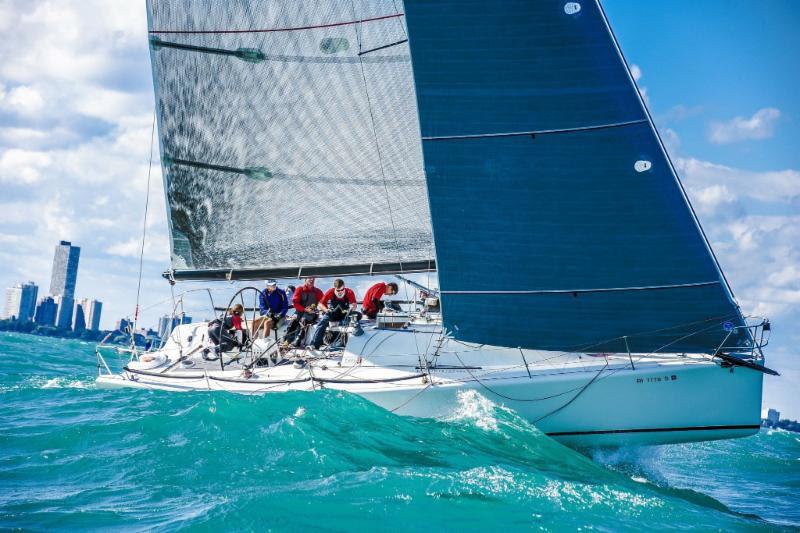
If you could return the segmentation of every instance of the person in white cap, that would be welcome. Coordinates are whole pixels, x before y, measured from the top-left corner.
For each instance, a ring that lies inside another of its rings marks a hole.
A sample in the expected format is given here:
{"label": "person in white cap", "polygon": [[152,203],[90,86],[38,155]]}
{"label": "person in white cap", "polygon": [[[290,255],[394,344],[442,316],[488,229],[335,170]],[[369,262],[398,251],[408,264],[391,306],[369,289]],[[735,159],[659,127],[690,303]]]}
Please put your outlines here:
{"label": "person in white cap", "polygon": [[265,290],[261,292],[259,299],[260,316],[254,320],[253,325],[254,334],[258,329],[262,329],[265,338],[269,337],[271,330],[277,330],[281,320],[285,319],[289,303],[286,293],[278,287],[276,280],[267,280]]}

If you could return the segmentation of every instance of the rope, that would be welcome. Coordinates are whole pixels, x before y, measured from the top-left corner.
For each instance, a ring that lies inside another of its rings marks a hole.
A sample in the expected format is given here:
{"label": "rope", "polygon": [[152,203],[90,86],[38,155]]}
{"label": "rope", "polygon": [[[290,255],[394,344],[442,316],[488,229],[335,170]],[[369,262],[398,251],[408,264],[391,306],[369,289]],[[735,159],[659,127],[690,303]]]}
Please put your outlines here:
{"label": "rope", "polygon": [[591,385],[596,381],[605,370],[608,366],[608,362],[606,359],[606,364],[596,373],[594,377],[581,388],[571,399],[564,404],[557,408],[549,412],[533,421],[533,425],[548,417],[562,410],[571,404]]}
{"label": "rope", "polygon": [[594,377],[585,385],[564,391],[548,396],[537,398],[531,398],[527,399],[511,397],[498,392],[487,385],[475,376],[461,359],[457,352],[453,352],[456,357],[462,365],[471,378],[489,392],[497,396],[507,400],[521,402],[534,402],[543,401],[561,396],[570,392],[580,389],[577,395],[559,409],[565,407],[570,403],[592,383],[598,378],[601,373],[605,370],[608,365],[608,361],[606,359],[606,363]]}
{"label": "rope", "polygon": [[135,346],[135,332],[138,321],[140,296],[143,270],[143,259],[146,241],[146,232],[149,207],[151,177],[152,171],[154,144],[154,139],[156,119],[156,113],[154,109],[151,131],[151,139],[150,146],[149,163],[147,175],[146,196],[142,236],[142,240],[140,253],[135,310],[134,314],[133,329],[131,336],[132,347]]}
{"label": "rope", "polygon": [[421,389],[415,394],[405,401],[396,407],[389,411],[393,413],[399,410],[409,404],[432,386],[430,381],[427,386]]}

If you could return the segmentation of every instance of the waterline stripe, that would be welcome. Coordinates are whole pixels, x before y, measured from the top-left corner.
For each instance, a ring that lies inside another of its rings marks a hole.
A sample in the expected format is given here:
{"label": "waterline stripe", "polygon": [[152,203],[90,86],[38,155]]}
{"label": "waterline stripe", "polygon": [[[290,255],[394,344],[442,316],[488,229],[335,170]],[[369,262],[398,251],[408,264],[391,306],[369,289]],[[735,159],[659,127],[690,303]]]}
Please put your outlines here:
{"label": "waterline stripe", "polygon": [[753,429],[758,429],[762,426],[757,425],[736,425],[714,426],[681,427],[675,428],[646,428],[628,429],[606,430],[580,431],[554,432],[549,432],[545,435],[552,436],[571,436],[588,435],[611,434],[639,433],[658,432],[698,431],[738,430]]}

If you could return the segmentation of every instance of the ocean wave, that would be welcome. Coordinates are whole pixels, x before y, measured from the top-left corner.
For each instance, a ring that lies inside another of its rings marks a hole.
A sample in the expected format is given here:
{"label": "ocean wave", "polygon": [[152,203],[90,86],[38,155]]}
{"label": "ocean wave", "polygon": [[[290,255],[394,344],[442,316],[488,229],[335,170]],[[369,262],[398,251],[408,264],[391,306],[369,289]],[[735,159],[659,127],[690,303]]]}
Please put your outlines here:
{"label": "ocean wave", "polygon": [[[579,453],[555,442],[514,412],[471,390],[460,395],[457,408],[443,420],[399,417],[357,396],[332,390],[252,396],[220,393],[98,389],[92,385],[93,361],[89,348],[78,344],[43,344],[40,359],[46,368],[56,368],[60,357],[69,359],[75,370],[46,373],[30,356],[11,365],[0,357],[0,388],[8,389],[0,415],[0,512],[4,527],[28,529],[153,528],[344,530],[375,528],[391,531],[426,529],[569,529],[605,527],[612,530],[693,526],[706,530],[767,529],[798,521],[796,480],[800,450],[796,437],[762,433],[750,439],[682,446]],[[0,353],[7,349],[0,334]],[[771,518],[768,524],[754,515]]]}

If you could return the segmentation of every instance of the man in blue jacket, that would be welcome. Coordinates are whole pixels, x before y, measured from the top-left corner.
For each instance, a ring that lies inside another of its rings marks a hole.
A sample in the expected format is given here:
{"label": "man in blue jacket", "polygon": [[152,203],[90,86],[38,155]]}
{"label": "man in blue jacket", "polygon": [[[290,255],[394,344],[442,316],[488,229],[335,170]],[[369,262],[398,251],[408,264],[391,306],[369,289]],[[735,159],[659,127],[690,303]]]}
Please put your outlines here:
{"label": "man in blue jacket", "polygon": [[260,328],[263,332],[264,337],[268,338],[272,330],[277,331],[281,320],[285,319],[289,306],[289,302],[286,293],[278,287],[276,280],[267,280],[265,290],[261,292],[259,299],[260,316],[254,322],[254,332]]}

